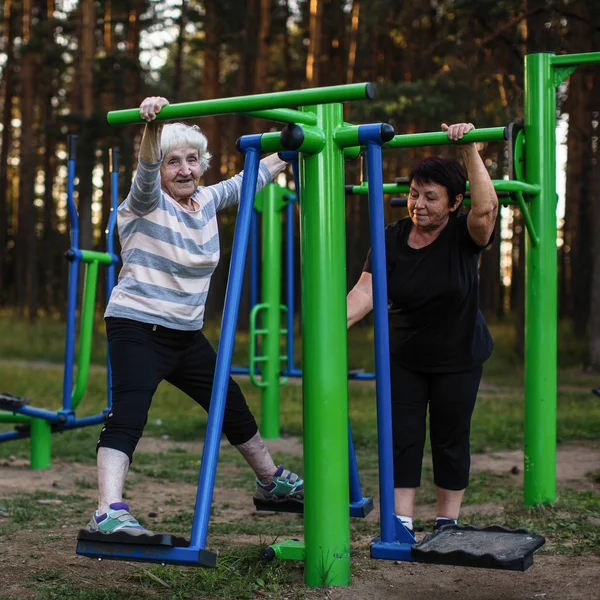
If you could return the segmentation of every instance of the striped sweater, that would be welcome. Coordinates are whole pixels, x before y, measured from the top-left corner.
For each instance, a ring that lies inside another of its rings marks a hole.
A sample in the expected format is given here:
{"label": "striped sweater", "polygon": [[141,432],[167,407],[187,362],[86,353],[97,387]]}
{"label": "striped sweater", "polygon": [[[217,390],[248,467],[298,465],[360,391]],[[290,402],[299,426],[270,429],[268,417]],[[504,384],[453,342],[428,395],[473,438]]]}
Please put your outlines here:
{"label": "striped sweater", "polygon": [[[213,186],[198,187],[192,196],[195,206],[194,210],[184,208],[161,189],[160,163],[147,163],[140,158],[131,189],[126,199],[118,208],[117,221],[123,263],[117,284],[113,289],[104,317],[120,317],[180,330],[197,330],[202,328],[206,301],[212,275],[219,261],[220,249],[216,212],[240,202],[242,173]],[[268,167],[261,161],[258,178],[257,192],[277,175],[278,171],[270,172]]]}

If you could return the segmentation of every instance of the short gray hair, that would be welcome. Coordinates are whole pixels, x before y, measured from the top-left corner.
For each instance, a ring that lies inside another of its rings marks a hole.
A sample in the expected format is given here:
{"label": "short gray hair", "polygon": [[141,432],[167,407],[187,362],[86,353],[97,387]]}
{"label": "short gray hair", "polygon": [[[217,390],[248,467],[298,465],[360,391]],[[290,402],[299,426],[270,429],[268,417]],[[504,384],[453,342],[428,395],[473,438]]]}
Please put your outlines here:
{"label": "short gray hair", "polygon": [[178,148],[191,147],[195,148],[198,152],[200,171],[202,175],[208,168],[211,155],[207,150],[208,140],[197,125],[190,126],[183,123],[171,123],[165,125],[162,130],[161,139],[161,148],[164,156]]}

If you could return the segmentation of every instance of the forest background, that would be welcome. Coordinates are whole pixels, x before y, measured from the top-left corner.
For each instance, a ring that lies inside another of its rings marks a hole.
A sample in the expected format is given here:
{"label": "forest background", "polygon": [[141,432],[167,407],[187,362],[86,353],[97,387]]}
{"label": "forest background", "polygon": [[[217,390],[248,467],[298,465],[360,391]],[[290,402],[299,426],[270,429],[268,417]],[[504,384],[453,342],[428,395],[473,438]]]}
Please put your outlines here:
{"label": "forest background", "polygon": [[[376,84],[376,100],[348,105],[345,116],[352,123],[388,121],[401,133],[439,131],[441,122],[471,121],[478,127],[501,126],[523,117],[524,55],[535,51],[572,52],[600,51],[600,4],[595,0],[430,0],[421,3],[396,0],[51,0],[5,0],[0,12],[0,311],[35,323],[41,315],[61,319],[65,313],[68,267],[64,254],[70,244],[66,205],[67,135],[78,134],[76,196],[80,219],[81,248],[105,250],[104,231],[110,209],[109,148],[120,148],[120,199],[126,196],[136,164],[141,127],[110,128],[105,121],[108,110],[137,107],[145,95],[165,95],[171,103],[365,81]],[[558,89],[557,125],[567,159],[564,171],[565,193],[558,212],[559,312],[563,330],[584,343],[585,348],[576,358],[583,367],[600,371],[600,177],[598,140],[600,104],[600,72],[591,68],[579,68]],[[524,229],[519,209],[503,208],[493,245],[483,254],[481,265],[481,306],[488,319],[508,322],[514,327],[516,353],[523,351],[524,273]],[[212,184],[241,170],[241,158],[234,145],[241,134],[279,129],[275,124],[238,115],[198,119],[208,138],[213,159],[203,183]],[[369,244],[368,211],[365,197],[346,197],[348,287],[358,280]],[[220,322],[236,212],[229,211],[220,216],[222,259],[214,277],[207,309],[207,321]],[[431,152],[431,148],[384,152],[384,181],[407,175],[413,163]],[[506,177],[509,163],[506,145],[490,144],[480,148],[493,179]],[[360,181],[359,161],[346,164],[346,184]],[[247,327],[248,294],[244,294],[239,326]],[[386,221],[404,217],[403,209],[387,206]],[[99,316],[104,294],[98,293]],[[452,156],[454,148],[440,151]]]}

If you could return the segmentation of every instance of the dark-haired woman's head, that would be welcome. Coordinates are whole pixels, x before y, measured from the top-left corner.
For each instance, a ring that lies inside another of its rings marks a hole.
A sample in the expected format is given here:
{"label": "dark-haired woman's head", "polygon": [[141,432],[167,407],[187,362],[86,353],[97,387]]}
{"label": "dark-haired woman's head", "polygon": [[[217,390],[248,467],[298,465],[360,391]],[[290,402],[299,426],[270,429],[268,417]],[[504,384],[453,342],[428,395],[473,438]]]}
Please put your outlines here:
{"label": "dark-haired woman's head", "polygon": [[415,166],[409,176],[410,189],[408,201],[409,216],[415,225],[427,230],[432,230],[444,225],[449,217],[456,215],[465,195],[467,176],[464,168],[457,160],[438,157],[429,157]]}

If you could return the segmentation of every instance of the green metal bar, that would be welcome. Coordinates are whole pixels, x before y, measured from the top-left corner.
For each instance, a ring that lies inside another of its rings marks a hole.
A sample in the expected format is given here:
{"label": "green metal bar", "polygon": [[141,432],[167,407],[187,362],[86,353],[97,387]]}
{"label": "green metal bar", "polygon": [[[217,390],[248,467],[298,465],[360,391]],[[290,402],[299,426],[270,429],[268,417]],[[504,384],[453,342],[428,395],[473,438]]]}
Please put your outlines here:
{"label": "green metal bar", "polygon": [[556,498],[556,410],[557,388],[557,286],[556,163],[555,115],[556,102],[552,68],[553,54],[537,53],[525,57],[525,128],[526,134],[525,153],[526,175],[528,183],[541,186],[538,201],[531,203],[531,220],[540,241],[535,247],[526,236],[525,396],[525,430],[524,495],[525,503],[530,506],[554,502]]}
{"label": "green metal bar", "polygon": [[[221,114],[244,113],[282,108],[292,108],[303,105],[333,103],[367,99],[372,99],[374,95],[373,86],[369,82],[345,85],[244,96],[175,104],[164,106],[157,116],[157,120],[162,121],[191,118]],[[113,126],[145,123],[140,114],[139,108],[108,112],[107,117],[108,123]]]}
{"label": "green metal bar", "polygon": [[[383,190],[384,194],[405,194],[409,192],[409,188],[408,184],[403,184],[399,185],[395,184],[383,184]],[[368,193],[368,187],[367,182],[359,185],[352,187],[352,194],[367,195]]]}
{"label": "green metal bar", "polygon": [[25,415],[17,413],[5,412],[0,412],[0,423],[28,423],[31,421],[32,417]]}
{"label": "green metal bar", "polygon": [[587,64],[591,64],[600,63],[600,52],[591,52],[589,53],[581,53],[561,55],[551,55],[551,64],[553,67],[576,66]]}
{"label": "green metal bar", "polygon": [[267,306],[263,316],[263,325],[268,332],[263,339],[263,352],[267,359],[262,370],[262,378],[266,385],[261,392],[261,434],[266,439],[280,439],[280,388],[279,384],[281,347],[280,342],[281,316],[280,307],[281,301],[282,233],[281,211],[285,204],[283,197],[288,191],[277,184],[269,184],[263,191],[262,232],[262,284],[261,297]]}
{"label": "green metal bar", "polygon": [[344,124],[344,126],[336,130],[334,134],[334,140],[339,147],[343,148],[360,146],[359,135],[359,126]]}
{"label": "green metal bar", "polygon": [[261,137],[261,150],[268,153],[277,152],[282,150],[280,139],[280,132],[269,132],[267,133],[263,133]]}
{"label": "green metal bar", "polygon": [[257,367],[257,363],[264,363],[267,357],[261,356],[257,356],[257,339],[258,335],[265,335],[268,330],[257,328],[258,313],[268,308],[266,303],[258,303],[251,309],[249,321],[249,373],[250,381],[255,387],[262,388],[267,385],[264,381],[258,378],[255,372]]}
{"label": "green metal bar", "polygon": [[287,123],[299,123],[309,125],[316,125],[316,120],[312,116],[297,110],[281,108],[283,109],[262,110],[245,113],[246,115],[276,121]]}
{"label": "green metal bar", "polygon": [[532,221],[531,216],[522,193],[519,190],[516,194],[517,199],[529,236],[530,242],[533,248],[537,247],[539,243],[539,239]]}
{"label": "green metal bar", "polygon": [[[518,192],[535,195],[539,194],[541,190],[541,186],[524,182],[513,180],[505,180],[492,180],[492,182],[496,191]],[[467,189],[470,189],[469,183],[467,181]]]}
{"label": "green metal bar", "polygon": [[31,420],[30,448],[31,456],[30,461],[32,469],[48,469],[51,465],[51,423],[43,419],[33,418]]}
{"label": "green metal bar", "polygon": [[325,145],[325,138],[322,129],[317,127],[293,125],[289,125],[282,130],[280,138],[282,146],[288,150],[312,154],[320,152]]}
{"label": "green metal bar", "polygon": [[85,279],[80,330],[79,351],[76,381],[75,388],[72,395],[72,410],[76,410],[82,399],[86,389],[89,375],[93,330],[94,325],[95,305],[98,271],[98,262],[90,262],[87,266]]}
{"label": "green metal bar", "polygon": [[[536,195],[540,193],[541,186],[514,180],[492,180],[495,191],[519,192]],[[384,184],[383,187],[384,194],[405,194],[409,192],[409,186],[407,182],[406,184]],[[368,186],[365,182],[352,188],[352,193],[365,195],[368,194]],[[467,190],[470,190],[469,182],[467,182]]]}
{"label": "green metal bar", "polygon": [[389,142],[383,146],[393,148],[399,148],[441,145],[451,145],[480,142],[504,141],[508,140],[508,132],[506,127],[494,127],[470,130],[460,141],[450,141],[446,132],[435,132],[397,135]]}
{"label": "green metal bar", "polygon": [[345,160],[354,160],[358,158],[360,156],[362,148],[359,146],[356,146],[352,147],[345,147],[344,150],[344,156]]}
{"label": "green metal bar", "polygon": [[301,561],[305,559],[305,551],[304,542],[295,540],[286,540],[286,541],[275,544],[271,546],[275,553],[276,558],[280,559]]}
{"label": "green metal bar", "polygon": [[85,263],[91,263],[96,262],[100,264],[107,265],[113,264],[113,258],[111,254],[107,253],[88,250],[81,250],[81,261]]}
{"label": "green metal bar", "polygon": [[343,152],[333,141],[334,130],[343,123],[343,111],[340,103],[303,108],[316,116],[328,142],[321,153],[300,157],[300,186],[302,190],[301,217],[302,313],[305,502],[304,508],[305,536],[305,583],[313,588],[331,585],[348,585],[350,579],[348,420],[345,242],[344,166]]}

